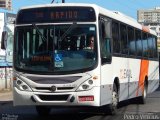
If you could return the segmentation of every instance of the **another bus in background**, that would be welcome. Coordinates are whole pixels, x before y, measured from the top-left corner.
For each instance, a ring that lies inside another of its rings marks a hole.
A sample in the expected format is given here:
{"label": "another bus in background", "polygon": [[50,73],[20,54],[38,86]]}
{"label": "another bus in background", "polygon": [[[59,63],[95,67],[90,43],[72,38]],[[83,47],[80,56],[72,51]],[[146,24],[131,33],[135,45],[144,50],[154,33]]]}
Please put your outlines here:
{"label": "another bus in background", "polygon": [[13,55],[13,42],[14,26],[14,22],[16,18],[16,15],[11,13],[0,13],[0,47],[1,45],[0,52],[0,90],[9,89],[11,89],[12,85],[11,83],[13,82],[11,82],[12,76],[12,71]]}

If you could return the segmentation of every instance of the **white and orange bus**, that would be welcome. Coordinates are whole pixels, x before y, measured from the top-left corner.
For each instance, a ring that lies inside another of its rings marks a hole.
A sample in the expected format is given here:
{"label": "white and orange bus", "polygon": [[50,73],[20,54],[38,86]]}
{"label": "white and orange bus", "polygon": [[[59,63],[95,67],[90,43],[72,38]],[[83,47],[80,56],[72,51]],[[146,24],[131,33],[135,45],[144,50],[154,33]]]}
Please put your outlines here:
{"label": "white and orange bus", "polygon": [[146,95],[156,90],[159,85],[159,66],[157,50],[157,40],[155,32],[139,24],[134,20],[118,12],[110,11],[93,4],[54,4],[40,5],[21,8],[18,12],[15,24],[14,45],[14,74],[13,81],[14,105],[35,105],[38,113],[43,114],[48,114],[53,106],[106,106],[111,114],[115,114],[119,102],[129,99],[137,97],[140,103],[145,103]]}

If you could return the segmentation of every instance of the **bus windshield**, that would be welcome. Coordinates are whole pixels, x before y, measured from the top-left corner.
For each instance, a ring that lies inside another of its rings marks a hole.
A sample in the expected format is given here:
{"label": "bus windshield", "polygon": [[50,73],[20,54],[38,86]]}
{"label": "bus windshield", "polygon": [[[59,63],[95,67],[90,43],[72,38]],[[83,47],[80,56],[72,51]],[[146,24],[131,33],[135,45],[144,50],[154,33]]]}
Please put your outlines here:
{"label": "bus windshield", "polygon": [[14,51],[15,49],[14,65],[16,70],[23,71],[30,73],[30,72],[43,73],[60,73],[64,74],[64,72],[70,72],[74,71],[80,72],[83,70],[93,69],[97,63],[97,53],[96,26],[94,25],[75,24],[63,25],[34,25],[36,24],[29,26],[20,26],[16,28],[15,37],[15,46]]}

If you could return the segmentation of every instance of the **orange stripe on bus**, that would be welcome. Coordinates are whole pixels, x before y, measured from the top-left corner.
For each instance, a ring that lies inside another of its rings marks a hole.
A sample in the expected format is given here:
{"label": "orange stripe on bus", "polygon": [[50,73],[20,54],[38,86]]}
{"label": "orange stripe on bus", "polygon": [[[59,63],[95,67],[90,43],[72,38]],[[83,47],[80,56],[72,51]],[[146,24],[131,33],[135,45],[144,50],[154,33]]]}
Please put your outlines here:
{"label": "orange stripe on bus", "polygon": [[149,33],[150,31],[149,27],[147,26],[142,26],[142,31],[147,32]]}
{"label": "orange stripe on bus", "polygon": [[140,71],[139,79],[137,92],[136,95],[137,97],[139,93],[139,91],[143,91],[144,89],[144,84],[145,76],[149,76],[148,75],[149,61],[147,60],[141,60]]}

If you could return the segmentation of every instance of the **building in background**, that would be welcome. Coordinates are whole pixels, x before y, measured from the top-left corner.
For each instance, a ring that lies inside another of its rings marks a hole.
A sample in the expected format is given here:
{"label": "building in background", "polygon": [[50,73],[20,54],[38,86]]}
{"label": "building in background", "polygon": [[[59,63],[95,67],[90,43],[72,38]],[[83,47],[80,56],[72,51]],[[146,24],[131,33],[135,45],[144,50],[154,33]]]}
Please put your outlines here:
{"label": "building in background", "polygon": [[147,26],[152,29],[156,31],[157,33],[158,39],[157,44],[158,42],[158,48],[160,52],[160,7],[156,7],[153,9],[139,10],[137,12],[137,18],[139,23],[145,26]]}
{"label": "building in background", "polygon": [[0,0],[0,8],[7,9],[8,10],[12,10],[12,0]]}

